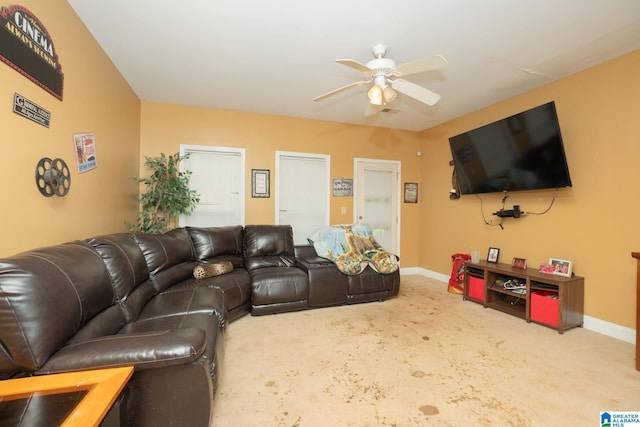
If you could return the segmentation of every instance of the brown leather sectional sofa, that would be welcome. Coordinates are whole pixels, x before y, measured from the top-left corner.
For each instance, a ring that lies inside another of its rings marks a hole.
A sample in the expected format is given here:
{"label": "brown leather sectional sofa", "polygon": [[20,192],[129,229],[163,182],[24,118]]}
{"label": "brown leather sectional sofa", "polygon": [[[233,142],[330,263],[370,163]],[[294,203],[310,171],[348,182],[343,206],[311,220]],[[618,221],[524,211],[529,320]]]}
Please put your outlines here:
{"label": "brown leather sectional sofa", "polygon": [[[383,300],[398,295],[400,280],[399,272],[383,276],[368,268],[360,276],[345,276],[332,264],[317,256],[312,246],[294,246],[291,226],[251,225],[246,227],[180,228],[161,235],[139,234],[111,234],[30,251],[0,260],[0,379],[121,366],[134,366],[135,370],[122,395],[121,403],[123,424],[134,426],[207,426],[211,417],[224,349],[224,335],[227,324],[247,314],[260,315],[334,305]],[[226,274],[200,279],[194,279],[193,268],[202,263],[216,263],[229,261],[234,269]],[[8,425],[19,425],[24,412],[18,411]]]}

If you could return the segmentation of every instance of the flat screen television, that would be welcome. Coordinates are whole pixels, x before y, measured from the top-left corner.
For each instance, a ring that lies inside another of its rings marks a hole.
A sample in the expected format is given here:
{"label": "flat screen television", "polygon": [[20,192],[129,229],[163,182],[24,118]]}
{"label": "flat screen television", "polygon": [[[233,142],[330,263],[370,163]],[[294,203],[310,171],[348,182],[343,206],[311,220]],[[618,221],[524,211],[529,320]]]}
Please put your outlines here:
{"label": "flat screen television", "polygon": [[554,189],[572,186],[554,101],[545,104],[449,138],[449,141],[461,195],[470,194],[530,190]]}

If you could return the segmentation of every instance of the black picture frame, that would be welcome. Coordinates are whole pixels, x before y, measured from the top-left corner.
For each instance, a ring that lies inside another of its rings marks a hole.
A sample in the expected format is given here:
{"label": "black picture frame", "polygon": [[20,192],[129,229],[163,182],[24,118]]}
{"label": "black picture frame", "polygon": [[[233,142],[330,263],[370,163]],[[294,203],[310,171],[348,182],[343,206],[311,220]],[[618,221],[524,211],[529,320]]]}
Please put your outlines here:
{"label": "black picture frame", "polygon": [[404,203],[418,203],[418,183],[410,182],[405,182],[404,185]]}
{"label": "black picture frame", "polygon": [[270,198],[270,170],[264,169],[252,169],[251,186],[251,192],[252,190],[251,198]]}
{"label": "black picture frame", "polygon": [[498,261],[500,249],[498,248],[493,247],[489,247],[488,252],[487,258],[487,262],[493,263],[497,263]]}

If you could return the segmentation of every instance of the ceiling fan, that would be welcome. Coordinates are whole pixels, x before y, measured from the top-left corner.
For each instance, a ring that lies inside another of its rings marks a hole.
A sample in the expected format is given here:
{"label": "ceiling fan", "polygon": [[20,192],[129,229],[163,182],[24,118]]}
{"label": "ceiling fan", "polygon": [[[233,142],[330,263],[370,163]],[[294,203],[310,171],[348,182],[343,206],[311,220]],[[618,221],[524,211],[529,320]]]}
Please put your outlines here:
{"label": "ceiling fan", "polygon": [[313,99],[317,102],[349,89],[373,83],[368,92],[368,101],[365,115],[371,115],[376,113],[384,106],[396,99],[398,92],[431,106],[438,102],[440,95],[420,86],[399,77],[436,69],[445,66],[448,62],[442,55],[435,55],[398,65],[393,60],[385,58],[387,47],[381,43],[373,47],[373,53],[375,58],[364,65],[352,59],[338,59],[337,62],[363,72],[364,80],[358,81],[328,92]]}

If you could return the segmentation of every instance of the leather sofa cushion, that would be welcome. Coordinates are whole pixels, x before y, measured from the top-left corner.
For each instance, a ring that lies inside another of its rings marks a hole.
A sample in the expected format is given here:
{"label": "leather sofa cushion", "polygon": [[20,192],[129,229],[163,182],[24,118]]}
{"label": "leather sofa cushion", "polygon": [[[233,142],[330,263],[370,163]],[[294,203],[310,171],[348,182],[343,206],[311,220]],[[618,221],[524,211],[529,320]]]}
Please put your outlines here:
{"label": "leather sofa cushion", "polygon": [[295,266],[295,259],[293,237],[293,231],[291,225],[246,225],[244,235],[244,252],[246,268],[250,271],[261,268],[272,267],[291,267]]}
{"label": "leather sofa cushion", "polygon": [[10,321],[5,321],[0,329],[0,340],[11,352],[11,356],[17,365],[24,371],[36,371],[56,351],[60,348],[90,319],[96,316],[114,303],[115,297],[105,265],[95,251],[86,243],[78,241],[30,251],[0,260],[0,319],[14,319]]}
{"label": "leather sofa cushion", "polygon": [[227,311],[229,321],[233,320],[248,312],[250,302],[251,286],[251,280],[248,272],[243,268],[237,268],[229,273],[200,280],[193,278],[182,281],[171,287],[166,289],[164,293],[172,293],[178,291],[200,287],[204,288],[211,287],[219,289],[224,295],[224,305]]}
{"label": "leather sofa cushion", "polygon": [[140,314],[138,321],[141,321],[170,316],[183,316],[188,314],[203,313],[211,316],[217,320],[221,327],[225,327],[227,322],[224,301],[224,295],[221,290],[216,288],[198,287],[163,293],[155,296],[144,308]]}
{"label": "leather sofa cushion", "polygon": [[117,300],[121,300],[127,297],[136,286],[149,278],[149,272],[143,252],[130,234],[121,233],[95,237],[86,240],[100,255],[106,266],[112,281]]}
{"label": "leather sofa cushion", "polygon": [[192,276],[193,268],[198,264],[193,261],[194,253],[192,243],[187,230],[183,228],[178,228],[163,234],[134,234],[133,237],[140,247],[145,258],[150,275],[151,282],[158,293],[163,291],[168,287]]}
{"label": "leather sofa cushion", "polygon": [[5,346],[0,341],[0,380],[5,379],[11,378],[15,374],[19,372],[19,370],[17,366],[11,358],[7,352]]}
{"label": "leather sofa cushion", "polygon": [[399,273],[397,269],[396,272],[389,274],[383,274],[375,272],[371,267],[366,267],[360,275],[348,275],[348,295],[366,294],[378,292],[390,292],[396,290],[396,293],[399,285]]}
{"label": "leather sofa cushion", "polygon": [[130,322],[135,320],[144,306],[153,296],[156,292],[149,280],[149,272],[143,252],[130,234],[120,233],[95,237],[85,240],[100,256],[105,264],[111,280],[118,304],[123,312],[126,321]]}
{"label": "leather sofa cushion", "polygon": [[167,232],[163,234],[134,234],[133,237],[141,249],[145,258],[150,274],[155,274],[170,267],[184,262],[189,261],[193,258],[193,249],[191,240],[186,230],[182,228],[178,228]]}
{"label": "leather sofa cushion", "polygon": [[253,270],[250,274],[252,282],[252,295],[251,300],[253,306],[265,305],[276,303],[285,303],[304,300],[308,300],[308,279],[307,274],[300,269],[288,267],[272,267]]}
{"label": "leather sofa cushion", "polygon": [[235,268],[244,268],[243,243],[243,238],[244,234],[242,226],[228,226],[226,227],[210,227],[206,228],[196,227],[188,227],[186,228],[192,241],[197,259],[211,263],[226,261],[231,262]]}

